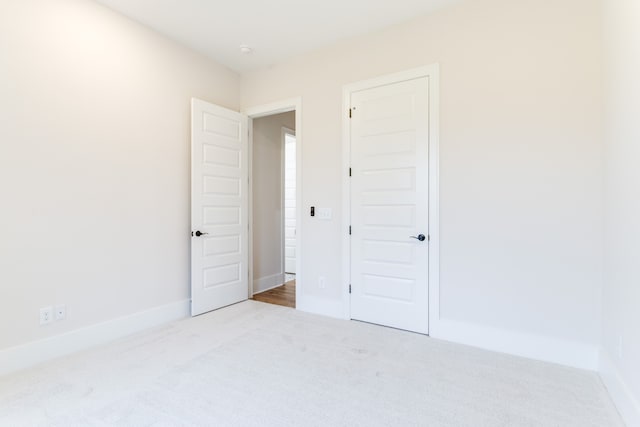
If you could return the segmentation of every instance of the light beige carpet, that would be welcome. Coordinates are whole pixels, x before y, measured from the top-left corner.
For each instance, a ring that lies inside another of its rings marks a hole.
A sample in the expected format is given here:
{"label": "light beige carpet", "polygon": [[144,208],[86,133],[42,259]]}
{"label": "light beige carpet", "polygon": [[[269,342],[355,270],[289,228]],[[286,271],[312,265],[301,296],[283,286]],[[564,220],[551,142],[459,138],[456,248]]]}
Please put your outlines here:
{"label": "light beige carpet", "polygon": [[499,354],[435,340],[424,336],[357,322],[342,321],[303,313],[287,308],[250,301],[195,318],[184,320],[0,379],[0,426],[390,426],[547,426],[606,427],[623,425],[596,373]]}

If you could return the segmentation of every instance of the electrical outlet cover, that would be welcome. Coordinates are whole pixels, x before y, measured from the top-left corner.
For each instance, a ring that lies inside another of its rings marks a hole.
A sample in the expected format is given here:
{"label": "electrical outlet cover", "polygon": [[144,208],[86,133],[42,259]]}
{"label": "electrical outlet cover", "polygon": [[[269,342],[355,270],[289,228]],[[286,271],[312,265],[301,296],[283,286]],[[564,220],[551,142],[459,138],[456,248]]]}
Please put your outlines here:
{"label": "electrical outlet cover", "polygon": [[53,320],[53,307],[49,306],[50,307],[44,307],[40,309],[40,325],[50,324]]}

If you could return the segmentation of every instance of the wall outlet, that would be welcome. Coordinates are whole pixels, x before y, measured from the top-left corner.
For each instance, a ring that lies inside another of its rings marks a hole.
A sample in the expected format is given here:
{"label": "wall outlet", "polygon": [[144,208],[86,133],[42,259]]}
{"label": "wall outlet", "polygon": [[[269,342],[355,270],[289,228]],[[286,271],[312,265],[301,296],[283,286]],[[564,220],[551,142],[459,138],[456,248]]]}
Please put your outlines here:
{"label": "wall outlet", "polygon": [[321,276],[318,279],[318,286],[320,289],[324,289],[326,287],[325,282],[325,277]]}
{"label": "wall outlet", "polygon": [[53,307],[49,306],[50,307],[44,307],[40,309],[40,325],[50,324],[53,320]]}
{"label": "wall outlet", "polygon": [[55,320],[64,320],[66,317],[66,306],[64,305],[59,305],[55,307]]}

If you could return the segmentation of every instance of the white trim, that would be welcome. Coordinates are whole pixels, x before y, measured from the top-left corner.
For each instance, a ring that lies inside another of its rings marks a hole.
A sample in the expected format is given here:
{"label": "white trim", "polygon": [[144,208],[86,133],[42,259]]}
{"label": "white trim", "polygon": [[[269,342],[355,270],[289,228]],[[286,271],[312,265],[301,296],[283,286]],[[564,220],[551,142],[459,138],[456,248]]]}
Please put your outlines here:
{"label": "white trim", "polygon": [[349,236],[349,229],[351,222],[351,195],[350,176],[349,171],[351,163],[350,136],[350,120],[349,116],[350,104],[350,97],[352,90],[351,85],[343,86],[343,103],[341,115],[342,115],[342,180],[342,225],[341,229],[342,239],[342,291],[341,295],[342,305],[342,318],[346,319],[350,319],[350,295],[349,288],[351,280],[351,240]]}
{"label": "white trim", "polygon": [[623,420],[627,426],[640,426],[640,402],[638,398],[634,396],[632,392],[621,376],[617,368],[612,360],[607,353],[603,350],[600,354],[599,372],[600,376]]}
{"label": "white trim", "polygon": [[[250,122],[249,126],[250,130],[249,145],[250,155],[249,174],[249,181],[251,184],[251,179],[253,143],[252,119],[286,112],[295,111],[296,155],[296,222],[297,226],[296,241],[296,308],[299,309],[304,306],[302,289],[304,285],[302,273],[302,238],[303,234],[302,223],[302,156],[303,146],[302,123],[302,97],[296,97],[259,106],[247,108],[244,112],[248,117]],[[253,243],[251,225],[251,219],[253,214],[252,199],[252,187],[250,184],[249,189],[249,222],[250,226],[249,235],[250,266],[249,287],[252,288],[253,279],[252,250]],[[251,296],[253,291],[250,288]]]}
{"label": "white trim", "polygon": [[437,330],[430,333],[431,337],[493,351],[584,369],[595,371],[598,363],[598,348],[594,345],[552,337],[506,330],[476,324],[445,319],[440,319]]}
{"label": "white trim", "polygon": [[428,275],[429,297],[428,309],[429,313],[429,333],[438,329],[440,320],[439,271],[439,121],[439,64],[434,64],[345,85],[343,89],[342,135],[343,147],[343,218],[342,231],[343,235],[342,246],[343,260],[342,267],[343,275],[342,279],[344,284],[342,295],[343,306],[342,311],[342,318],[350,319],[350,299],[349,290],[351,261],[350,256],[350,240],[348,232],[351,217],[349,172],[350,162],[350,121],[348,115],[350,107],[350,98],[352,92],[368,89],[423,77],[427,77],[429,81],[429,192],[429,271]]}
{"label": "white trim", "polygon": [[249,289],[248,298],[252,298],[254,294],[253,288],[254,290],[253,247],[253,197],[252,186],[253,180],[253,120],[251,116],[247,116],[248,138],[248,200],[248,241],[247,245],[249,253],[248,254],[248,287]]}
{"label": "white trim", "polygon": [[434,64],[425,70],[429,77],[429,192],[429,260],[429,332],[433,333],[439,327],[440,319],[440,216],[439,178],[440,158],[439,152],[440,137],[440,73],[439,64]]}
{"label": "white trim", "polygon": [[[247,108],[244,114],[253,119],[287,112],[294,111],[298,112],[298,108],[301,107],[302,100],[301,97],[297,97],[258,106]],[[298,125],[296,116],[296,131],[298,131],[297,125]]]}
{"label": "white trim", "polygon": [[255,295],[266,291],[283,285],[285,276],[284,273],[279,273],[273,275],[260,278],[253,280],[253,295]]}
{"label": "white trim", "polygon": [[190,316],[190,300],[183,300],[93,325],[48,338],[32,342],[0,351],[0,375],[31,367],[38,364],[96,346],[151,328]]}

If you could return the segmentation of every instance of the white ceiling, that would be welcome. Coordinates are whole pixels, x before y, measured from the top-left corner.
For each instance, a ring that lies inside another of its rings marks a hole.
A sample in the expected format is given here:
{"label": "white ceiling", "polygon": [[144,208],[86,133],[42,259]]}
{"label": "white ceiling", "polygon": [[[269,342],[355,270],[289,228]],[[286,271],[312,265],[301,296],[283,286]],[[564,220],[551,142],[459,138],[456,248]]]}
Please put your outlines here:
{"label": "white ceiling", "polygon": [[[230,0],[97,0],[97,1],[202,53],[238,72],[244,72],[274,64],[286,58],[309,51],[342,39],[363,34],[428,13],[459,0]],[[247,44],[255,50],[249,55],[241,54],[238,47],[242,44]]]}

